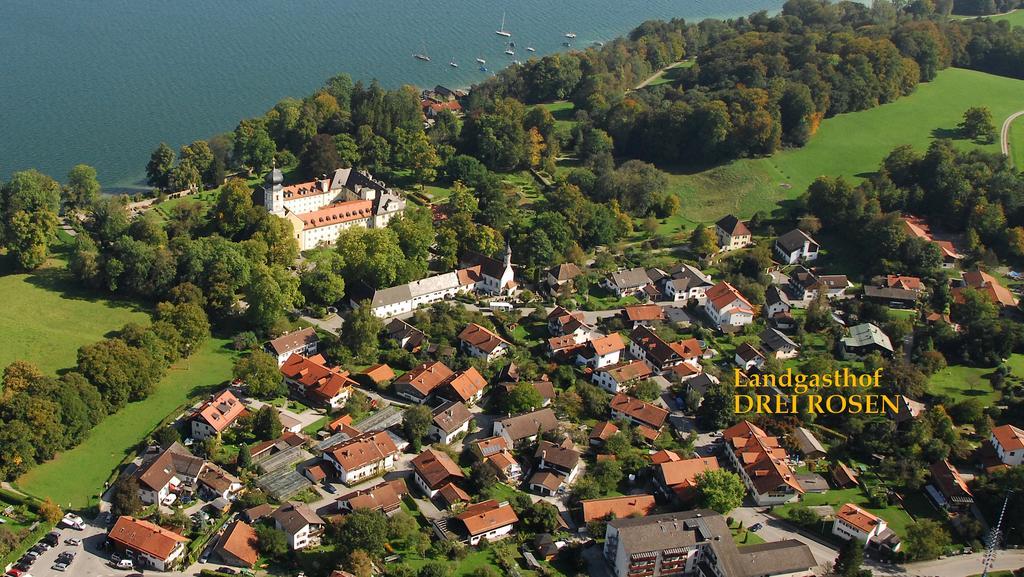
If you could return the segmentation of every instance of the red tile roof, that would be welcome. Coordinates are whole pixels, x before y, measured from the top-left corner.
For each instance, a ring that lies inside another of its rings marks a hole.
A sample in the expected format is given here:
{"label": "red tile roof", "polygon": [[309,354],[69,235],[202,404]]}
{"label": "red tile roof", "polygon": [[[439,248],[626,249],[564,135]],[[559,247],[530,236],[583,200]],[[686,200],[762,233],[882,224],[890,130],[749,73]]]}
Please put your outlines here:
{"label": "red tile roof", "polygon": [[418,366],[396,379],[394,385],[399,386],[404,385],[416,390],[421,395],[425,397],[429,395],[435,389],[454,374],[452,370],[443,363],[439,361],[424,363]]}
{"label": "red tile roof", "polygon": [[610,402],[610,408],[614,411],[622,413],[655,429],[660,429],[669,415],[669,411],[646,402],[629,396],[624,394],[616,394]]}
{"label": "red tile roof", "polygon": [[217,545],[217,550],[226,552],[245,563],[251,568],[256,564],[259,554],[257,545],[258,541],[256,534],[252,527],[240,520],[236,520],[230,525]]}
{"label": "red tile roof", "polygon": [[632,516],[645,516],[651,513],[656,506],[654,496],[649,494],[631,495],[598,499],[582,500],[583,522],[588,522],[601,519],[612,518],[624,518]]}
{"label": "red tile roof", "polygon": [[625,319],[631,322],[664,320],[665,316],[664,308],[656,304],[647,304],[645,305],[638,305],[626,306],[624,310]]}
{"label": "red tile roof", "polygon": [[220,394],[203,404],[195,413],[193,418],[203,421],[218,432],[223,431],[245,411],[244,405],[228,390],[224,390]]}
{"label": "red tile roof", "polygon": [[1007,424],[992,429],[991,433],[1004,451],[1014,451],[1024,449],[1024,430],[1012,425]]}
{"label": "red tile roof", "polygon": [[369,200],[353,200],[333,204],[321,209],[307,213],[295,214],[303,223],[304,230],[308,230],[363,219],[370,218],[373,214],[373,202]]}
{"label": "red tile roof", "polygon": [[845,503],[836,514],[837,518],[842,520],[862,531],[866,532],[870,532],[881,522],[880,518],[861,508],[851,503]]}
{"label": "red tile roof", "polygon": [[426,483],[432,489],[437,489],[442,485],[453,480],[465,478],[459,466],[445,453],[429,448],[413,459],[411,463],[414,470]]}
{"label": "red tile roof", "polygon": [[510,343],[493,332],[482,326],[475,323],[469,323],[458,336],[458,339],[487,353],[492,353],[501,346],[512,346]]}
{"label": "red tile roof", "polygon": [[758,492],[762,494],[771,491],[784,484],[789,486],[801,494],[804,490],[786,461],[788,456],[776,437],[771,437],[763,430],[748,421],[743,421],[723,431],[723,437],[728,446],[732,449]]}
{"label": "red tile roof", "polygon": [[473,367],[472,367],[451,377],[445,385],[455,393],[464,402],[470,401],[474,396],[483,391],[487,384],[486,379]]}
{"label": "red tile roof", "polygon": [[375,383],[383,383],[391,380],[395,378],[395,372],[386,364],[376,364],[366,370],[364,374],[368,377]]}
{"label": "red tile roof", "polygon": [[325,359],[319,354],[309,358],[293,353],[285,362],[280,369],[282,374],[287,378],[300,384],[309,395],[327,401],[337,396],[346,389],[356,384],[349,376],[349,372],[338,367],[328,368]]}
{"label": "red tile roof", "polygon": [[471,536],[478,535],[517,522],[518,518],[509,503],[499,503],[494,500],[488,500],[471,506],[455,518],[462,522]]}
{"label": "red tile roof", "polygon": [[726,281],[722,281],[707,290],[706,295],[709,303],[718,311],[722,311],[724,307],[737,300],[741,303],[738,307],[741,310],[752,312],[753,306],[738,290]]}
{"label": "red tile roof", "polygon": [[347,471],[357,470],[371,463],[380,461],[399,452],[397,448],[389,435],[384,430],[360,435],[326,449],[325,453],[329,454]]}
{"label": "red tile roof", "polygon": [[124,546],[147,554],[155,558],[166,560],[174,551],[178,544],[190,541],[187,538],[145,520],[141,520],[126,516],[120,516],[110,531],[108,537]]}
{"label": "red tile roof", "polygon": [[594,372],[606,372],[613,378],[615,382],[620,384],[647,377],[651,375],[653,371],[646,363],[640,360],[634,360],[629,362],[619,363],[598,369]]}

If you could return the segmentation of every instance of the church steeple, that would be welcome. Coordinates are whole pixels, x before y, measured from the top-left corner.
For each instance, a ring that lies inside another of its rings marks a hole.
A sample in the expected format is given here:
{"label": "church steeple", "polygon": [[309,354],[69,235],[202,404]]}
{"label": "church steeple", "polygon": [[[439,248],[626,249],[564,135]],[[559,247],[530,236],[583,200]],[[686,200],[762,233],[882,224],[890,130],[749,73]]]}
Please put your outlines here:
{"label": "church steeple", "polygon": [[503,263],[505,268],[511,267],[512,252],[510,244],[506,239],[506,247],[504,255],[504,259]]}

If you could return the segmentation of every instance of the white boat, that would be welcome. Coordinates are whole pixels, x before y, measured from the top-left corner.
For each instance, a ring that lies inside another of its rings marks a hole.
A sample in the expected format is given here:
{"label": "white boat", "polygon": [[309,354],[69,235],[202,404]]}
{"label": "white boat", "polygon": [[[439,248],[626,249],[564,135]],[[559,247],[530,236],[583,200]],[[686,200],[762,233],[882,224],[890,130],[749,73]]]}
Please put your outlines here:
{"label": "white boat", "polygon": [[426,47],[424,42],[422,46],[422,52],[413,54],[413,57],[419,60],[429,62],[431,59],[427,53]]}
{"label": "white boat", "polygon": [[515,51],[510,48],[504,51],[505,54],[508,55],[512,56],[515,55]]}
{"label": "white boat", "polygon": [[506,14],[503,12],[502,20],[500,28],[496,32],[497,35],[505,37],[510,37],[513,35],[504,29],[505,19]]}
{"label": "white boat", "polygon": [[571,33],[569,33],[564,34],[565,38],[574,39],[577,37],[576,33],[569,32]]}
{"label": "white boat", "polygon": [[481,58],[476,58],[476,62],[480,64],[486,64],[486,60]]}
{"label": "white boat", "polygon": [[449,62],[449,66],[454,68],[458,68],[459,66],[457,62],[455,62],[454,58]]}
{"label": "white boat", "polygon": [[527,47],[527,51],[530,52],[536,52],[536,49],[533,47]]}

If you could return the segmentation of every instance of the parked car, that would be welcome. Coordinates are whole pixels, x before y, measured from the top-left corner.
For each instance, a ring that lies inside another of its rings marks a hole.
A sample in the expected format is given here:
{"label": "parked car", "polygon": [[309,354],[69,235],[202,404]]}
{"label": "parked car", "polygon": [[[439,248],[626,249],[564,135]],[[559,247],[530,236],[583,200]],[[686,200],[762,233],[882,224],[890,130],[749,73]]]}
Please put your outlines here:
{"label": "parked car", "polygon": [[51,567],[51,569],[62,572],[66,570],[68,567],[68,565],[62,562],[55,562]]}
{"label": "parked car", "polygon": [[220,567],[216,569],[216,572],[225,574],[229,575],[233,575],[238,574],[238,571],[232,568],[226,567]]}
{"label": "parked car", "polygon": [[115,567],[119,569],[127,569],[129,570],[134,569],[134,562],[130,559],[121,559],[116,563]]}
{"label": "parked car", "polygon": [[749,527],[749,530],[753,532],[757,532],[763,528],[763,524],[761,523],[755,523]]}
{"label": "parked car", "polygon": [[322,486],[324,490],[331,494],[336,494],[338,491],[334,486],[329,483],[325,482]]}
{"label": "parked car", "polygon": [[65,545],[77,546],[81,544],[81,539],[75,538],[69,538],[64,541]]}

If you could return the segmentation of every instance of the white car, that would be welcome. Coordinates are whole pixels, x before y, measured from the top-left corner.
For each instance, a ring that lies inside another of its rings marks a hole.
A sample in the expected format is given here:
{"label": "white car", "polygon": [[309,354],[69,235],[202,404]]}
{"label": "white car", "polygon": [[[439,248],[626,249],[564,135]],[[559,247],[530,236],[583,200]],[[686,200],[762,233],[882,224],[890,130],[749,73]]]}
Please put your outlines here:
{"label": "white car", "polygon": [[127,569],[129,570],[134,569],[134,562],[130,559],[120,559],[116,564],[117,569]]}
{"label": "white car", "polygon": [[62,572],[66,570],[68,566],[67,564],[60,562],[58,562],[51,566],[51,569]]}

